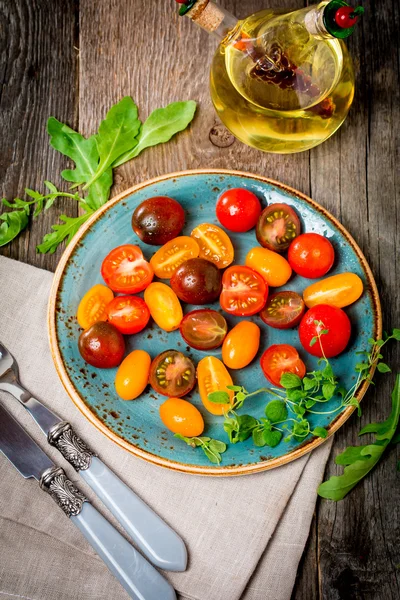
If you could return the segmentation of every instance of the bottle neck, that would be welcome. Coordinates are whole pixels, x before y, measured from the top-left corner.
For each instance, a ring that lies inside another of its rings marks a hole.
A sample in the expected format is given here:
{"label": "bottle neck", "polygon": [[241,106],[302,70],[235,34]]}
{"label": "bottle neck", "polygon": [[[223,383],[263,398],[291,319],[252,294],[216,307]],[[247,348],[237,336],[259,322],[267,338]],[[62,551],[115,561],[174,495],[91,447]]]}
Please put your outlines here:
{"label": "bottle neck", "polygon": [[329,33],[325,25],[324,20],[324,10],[328,3],[327,1],[314,6],[310,7],[310,11],[306,14],[304,23],[306,28],[311,35],[321,38],[334,38],[334,36]]}
{"label": "bottle neck", "polygon": [[197,0],[190,10],[185,14],[194,22],[213,35],[221,39],[225,38],[237,27],[238,19],[220,6],[209,0]]}

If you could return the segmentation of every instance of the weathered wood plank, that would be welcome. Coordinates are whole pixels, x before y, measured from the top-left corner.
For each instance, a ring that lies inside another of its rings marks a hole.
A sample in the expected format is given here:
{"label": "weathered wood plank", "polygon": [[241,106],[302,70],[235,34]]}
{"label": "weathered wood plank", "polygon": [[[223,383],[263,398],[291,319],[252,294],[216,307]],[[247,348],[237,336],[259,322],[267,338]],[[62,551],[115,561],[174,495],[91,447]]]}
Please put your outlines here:
{"label": "weathered wood plank", "polygon": [[[49,147],[46,125],[47,119],[51,114],[73,126],[77,123],[76,81],[77,69],[77,52],[74,48],[77,36],[77,0],[13,0],[0,0],[0,19],[2,23],[0,47],[0,74],[1,78],[0,99],[0,120],[1,142],[0,173],[1,195],[11,200],[16,196],[23,197],[25,186],[44,192],[43,180],[49,179],[58,186],[62,185],[59,173],[66,165],[65,159]],[[60,255],[46,256],[37,255],[35,248],[62,212],[72,216],[77,214],[77,207],[69,200],[57,202],[57,207],[35,220],[23,234],[7,246],[0,249],[3,255],[54,270]]]}

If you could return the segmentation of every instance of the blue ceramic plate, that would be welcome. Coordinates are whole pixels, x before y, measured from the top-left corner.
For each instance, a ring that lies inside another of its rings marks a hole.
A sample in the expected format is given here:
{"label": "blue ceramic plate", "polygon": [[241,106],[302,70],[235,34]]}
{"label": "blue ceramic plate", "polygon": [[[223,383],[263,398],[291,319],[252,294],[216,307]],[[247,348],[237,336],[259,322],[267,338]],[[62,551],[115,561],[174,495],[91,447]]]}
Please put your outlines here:
{"label": "blue ceramic plate", "polygon": [[[59,264],[52,290],[49,311],[50,341],[56,366],[65,388],[76,405],[93,424],[114,441],[134,454],[159,465],[191,473],[213,475],[235,475],[264,470],[284,464],[308,452],[323,442],[321,438],[310,438],[300,443],[293,440],[288,443],[283,441],[275,448],[256,448],[251,439],[228,447],[220,466],[211,465],[200,449],[193,449],[175,438],[163,425],[157,412],[163,399],[148,388],[139,399],[129,402],[119,400],[114,389],[115,369],[101,370],[90,367],[80,357],[77,342],[80,330],[75,318],[79,301],[88,289],[102,281],[100,269],[103,258],[115,247],[127,243],[139,244],[148,260],[158,248],[141,243],[131,229],[131,215],[137,205],[148,197],[159,195],[171,196],[180,202],[186,211],[187,219],[183,234],[189,235],[194,226],[204,222],[216,223],[215,204],[220,193],[229,188],[244,187],[255,193],[265,206],[272,203],[283,202],[293,206],[301,218],[303,232],[316,232],[328,237],[335,247],[336,261],[330,275],[348,271],[356,273],[363,279],[365,290],[360,300],[346,310],[354,327],[348,350],[332,361],[335,371],[347,389],[354,383],[354,367],[358,359],[355,352],[368,347],[367,339],[381,334],[381,318],[378,294],[372,274],[362,253],[348,233],[327,211],[299,192],[265,178],[244,173],[218,170],[182,172],[161,177],[141,184],[125,192],[100,209],[80,230],[68,247]],[[256,315],[253,320],[261,327],[262,335],[259,354],[250,366],[232,374],[234,382],[252,391],[266,384],[259,363],[260,354],[271,344],[286,343],[295,345],[310,371],[317,366],[315,359],[304,352],[299,342],[297,329],[282,331],[266,327]],[[168,347],[186,352],[196,364],[206,353],[188,348],[178,332],[165,333],[153,323],[142,332],[127,339],[127,351],[139,348],[148,351],[153,358]],[[205,412],[196,389],[188,397],[202,412],[206,425],[206,435],[226,441],[220,418]],[[258,243],[253,230],[244,234],[229,233],[235,248],[235,263],[243,264],[247,251]],[[333,415],[312,415],[312,425],[326,427],[330,435],[342,425],[354,409],[348,408]],[[254,398],[245,411],[262,418],[266,399],[262,395]],[[301,293],[310,281],[295,275],[285,287]],[[228,325],[233,326],[239,319],[227,316]],[[336,398],[328,402],[331,409],[339,404]],[[359,400],[367,389],[365,384],[358,392]],[[192,310],[194,306],[184,306],[184,312]],[[220,357],[220,348],[211,352]]]}

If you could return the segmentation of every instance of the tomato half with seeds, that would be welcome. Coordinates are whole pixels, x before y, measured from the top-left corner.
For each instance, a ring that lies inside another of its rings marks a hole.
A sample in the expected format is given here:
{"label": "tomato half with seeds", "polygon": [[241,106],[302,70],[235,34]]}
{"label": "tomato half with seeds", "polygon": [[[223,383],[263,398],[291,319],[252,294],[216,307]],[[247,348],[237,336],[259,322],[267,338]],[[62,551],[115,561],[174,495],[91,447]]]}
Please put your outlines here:
{"label": "tomato half with seeds", "polygon": [[101,268],[101,274],[105,282],[113,291],[128,294],[134,294],[143,290],[149,285],[153,278],[153,270],[150,264],[144,259],[142,251],[138,246],[127,244],[113,249],[106,257],[103,261]]}
{"label": "tomato half with seeds", "polygon": [[200,249],[196,240],[188,236],[179,236],[168,242],[154,254],[150,261],[152,267],[156,276],[162,279],[170,279],[181,264],[191,258],[195,258],[199,256]]}
{"label": "tomato half with seeds", "polygon": [[231,241],[229,237],[221,228],[216,225],[208,223],[204,223],[197,226],[191,233],[191,237],[195,239],[199,246],[200,250],[199,257],[213,262],[217,267],[221,269],[226,267],[233,262],[234,256],[234,249]]}
{"label": "tomato half with seeds", "polygon": [[228,404],[219,404],[211,402],[208,398],[209,393],[219,391],[223,391],[228,393],[232,403],[234,392],[226,388],[233,385],[232,379],[224,364],[216,357],[212,356],[204,357],[198,364],[197,373],[200,396],[203,404],[208,411],[215,415],[221,415],[232,405]]}
{"label": "tomato half with seeds", "polygon": [[114,296],[113,292],[107,287],[101,284],[97,284],[90,289],[83,297],[79,304],[77,312],[77,320],[79,324],[83,329],[87,329],[97,322],[107,320],[107,305],[113,300]]}
{"label": "tomato half with seeds", "polygon": [[151,387],[158,393],[165,396],[176,397],[182,397],[192,390],[196,381],[196,374],[193,362],[181,352],[174,350],[167,350],[157,356],[151,363],[149,379]]}
{"label": "tomato half with seeds", "polygon": [[291,291],[283,291],[272,294],[268,299],[264,308],[260,313],[261,319],[270,327],[278,329],[287,329],[296,327],[300,322],[305,310],[305,304],[301,296],[295,292]]}
{"label": "tomato half with seeds", "polygon": [[204,431],[204,420],[199,410],[191,403],[181,398],[169,398],[159,408],[160,417],[165,427],[174,433],[177,433],[187,437],[197,437]]}
{"label": "tomato half with seeds", "polygon": [[295,238],[300,234],[300,221],[294,209],[286,204],[280,203],[270,205],[262,211],[257,223],[256,232],[256,236],[259,243],[264,247],[277,252],[284,252]]}
{"label": "tomato half with seeds", "polygon": [[192,311],[185,315],[180,325],[180,333],[187,344],[192,347],[201,350],[208,350],[220,347],[227,333],[228,327],[225,318],[217,311],[210,309],[201,309]]}
{"label": "tomato half with seeds", "polygon": [[263,354],[260,361],[263,372],[265,376],[274,386],[281,387],[280,380],[284,373],[292,373],[297,375],[302,379],[306,373],[306,368],[297,351],[293,346],[286,344],[277,344],[269,347]]}
{"label": "tomato half with seeds", "polygon": [[[313,356],[330,358],[336,356],[344,351],[350,339],[351,333],[351,324],[349,319],[345,312],[340,308],[328,305],[321,304],[315,306],[306,312],[302,319],[299,329],[299,333],[300,341],[305,350]],[[320,338],[318,341],[318,333]]]}
{"label": "tomato half with seeds", "polygon": [[301,235],[292,242],[289,248],[288,255],[288,261],[294,271],[299,275],[308,278],[318,278],[324,276],[331,268],[334,262],[335,254],[334,249],[330,241],[322,235],[315,233],[306,233]]}
{"label": "tomato half with seeds", "polygon": [[268,294],[268,285],[258,273],[249,267],[239,265],[230,267],[224,272],[222,280],[222,292],[220,296],[220,302],[222,309],[233,315],[240,316],[250,316],[256,314],[264,307]]}
{"label": "tomato half with seeds", "polygon": [[107,307],[107,320],[111,323],[123,334],[134,334],[139,332],[145,328],[150,318],[150,312],[146,304],[142,298],[135,296],[118,296],[111,301]]}

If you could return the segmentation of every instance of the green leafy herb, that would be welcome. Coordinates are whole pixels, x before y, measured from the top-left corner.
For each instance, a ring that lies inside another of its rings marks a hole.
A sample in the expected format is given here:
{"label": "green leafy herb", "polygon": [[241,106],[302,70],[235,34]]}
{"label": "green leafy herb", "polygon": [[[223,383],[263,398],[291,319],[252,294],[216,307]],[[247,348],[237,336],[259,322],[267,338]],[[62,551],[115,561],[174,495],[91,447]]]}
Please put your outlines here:
{"label": "green leafy herb", "polygon": [[335,460],[336,464],[345,466],[344,473],[339,476],[333,476],[327,481],[322,483],[318,489],[318,494],[323,497],[336,501],[343,499],[352,488],[363,478],[364,478],[380,459],[386,448],[394,436],[399,423],[400,411],[400,374],[398,374],[392,396],[392,410],[390,415],[387,420],[381,423],[377,423],[369,424],[360,431],[359,435],[363,435],[366,433],[371,433],[375,434],[376,441],[375,443],[357,447],[349,447],[341,454],[337,456]]}
{"label": "green leafy herb", "polygon": [[219,465],[222,459],[221,454],[225,452],[227,447],[225,443],[221,441],[207,437],[186,437],[177,433],[173,436],[183,441],[187,444],[193,448],[200,447],[210,462],[214,463]]}
{"label": "green leafy herb", "polygon": [[[16,237],[28,225],[29,217],[29,210],[23,208],[20,210],[15,210],[10,212],[4,213],[0,215],[0,246],[4,246]],[[15,198],[15,202],[19,200]]]}

